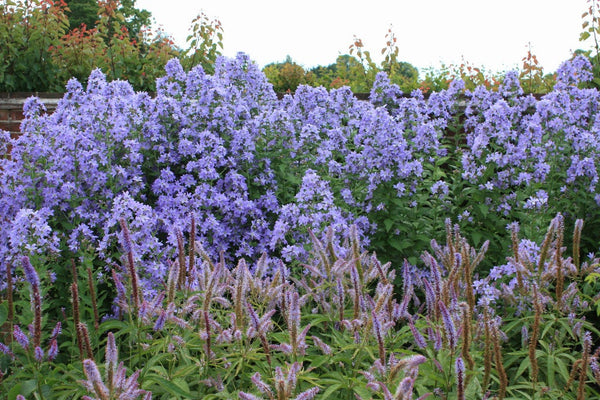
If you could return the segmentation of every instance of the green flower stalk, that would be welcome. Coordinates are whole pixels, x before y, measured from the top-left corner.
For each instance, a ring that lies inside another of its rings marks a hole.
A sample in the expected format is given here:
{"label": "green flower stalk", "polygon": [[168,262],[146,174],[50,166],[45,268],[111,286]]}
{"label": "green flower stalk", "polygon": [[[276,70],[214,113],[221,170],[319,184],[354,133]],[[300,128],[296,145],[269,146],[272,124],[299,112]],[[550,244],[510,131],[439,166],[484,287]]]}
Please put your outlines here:
{"label": "green flower stalk", "polygon": [[587,372],[590,356],[592,344],[592,339],[590,331],[586,331],[583,336],[584,337],[583,341],[582,358],[581,356],[582,363],[579,378],[579,382],[577,394],[577,400],[585,400],[585,386],[587,378]]}
{"label": "green flower stalk", "polygon": [[560,311],[562,307],[562,299],[564,287],[564,276],[563,265],[562,250],[564,234],[564,221],[562,215],[558,214],[556,218],[557,220],[556,236],[557,236],[555,245],[555,256],[556,278],[555,290],[556,300],[556,307],[557,311]]}
{"label": "green flower stalk", "polygon": [[130,232],[125,219],[121,218],[120,217],[119,222],[122,230],[123,238],[123,246],[125,251],[127,255],[127,267],[131,282],[132,288],[132,294],[134,305],[133,315],[137,317],[140,306],[140,295],[137,272],[135,267],[133,251],[133,244],[131,238]]}
{"label": "green flower stalk", "polygon": [[88,287],[90,291],[90,295],[92,303],[92,307],[94,316],[94,328],[98,331],[99,325],[99,313],[97,305],[97,300],[94,282],[93,279],[92,272],[90,267],[88,267],[87,270],[88,283]]}
{"label": "green flower stalk", "polygon": [[505,370],[503,365],[501,344],[499,334],[499,329],[494,323],[491,327],[491,334],[495,363],[497,371],[499,375],[499,379],[500,383],[498,399],[503,400],[505,397],[508,384],[508,378]]}
{"label": "green flower stalk", "polygon": [[373,332],[377,340],[380,360],[382,364],[385,364],[386,355],[385,346],[383,338],[384,336],[384,332],[381,326],[379,319],[373,310],[371,314],[372,318],[372,324]]}
{"label": "green flower stalk", "polygon": [[40,348],[41,344],[41,323],[42,317],[40,287],[40,282],[39,277],[35,269],[31,264],[29,258],[25,256],[22,258],[22,262],[26,279],[31,286],[32,294],[31,300],[34,313],[33,330],[33,344],[34,348]]}
{"label": "green flower stalk", "polygon": [[236,318],[236,324],[235,329],[242,331],[245,330],[245,310],[246,298],[249,287],[250,274],[245,261],[241,258],[234,272],[235,278],[235,285],[232,293]]}
{"label": "green flower stalk", "polygon": [[261,342],[268,363],[271,364],[271,356],[268,342],[266,337],[266,333],[271,329],[272,323],[271,317],[275,314],[275,310],[273,309],[266,313],[263,317],[259,318],[252,306],[248,303],[246,303],[248,314],[250,317],[250,326],[247,331],[247,336],[251,338],[255,336],[258,336]]}
{"label": "green flower stalk", "polygon": [[537,358],[535,352],[538,342],[541,320],[543,309],[537,284],[533,283],[533,295],[534,309],[535,313],[531,336],[530,338],[528,351],[531,367],[531,379],[534,389],[537,384],[538,372],[538,367]]}
{"label": "green flower stalk", "polygon": [[82,346],[87,358],[93,360],[94,358],[88,329],[86,324],[82,322],[79,322],[77,326],[78,335],[82,338],[83,346]]}
{"label": "green flower stalk", "polygon": [[576,268],[579,274],[580,262],[580,251],[581,235],[583,227],[584,221],[581,219],[576,219],[575,226],[573,236],[573,263]]}
{"label": "green flower stalk", "polygon": [[7,295],[7,304],[8,308],[7,315],[7,320],[11,326],[14,322],[14,310],[13,287],[11,265],[10,263],[6,263],[6,273]]}
{"label": "green flower stalk", "polygon": [[442,316],[443,323],[447,341],[449,346],[451,350],[455,349],[457,345],[457,335],[455,325],[451,315],[449,311],[443,302],[439,300],[438,304],[440,312]]}
{"label": "green flower stalk", "polygon": [[462,358],[458,357],[455,362],[455,373],[457,385],[457,400],[465,400],[465,366]]}
{"label": "green flower stalk", "polygon": [[461,334],[462,338],[462,347],[461,354],[463,359],[466,360],[469,370],[474,370],[475,363],[470,353],[470,347],[472,339],[471,328],[472,319],[472,315],[470,311],[469,305],[465,303],[460,303],[459,305],[462,311],[462,330]]}
{"label": "green flower stalk", "polygon": [[84,339],[81,334],[79,327],[80,321],[80,306],[79,301],[78,286],[75,280],[71,285],[72,306],[74,330],[76,334],[76,339],[79,351],[80,359],[83,360],[85,356],[84,353]]}
{"label": "green flower stalk", "polygon": [[[176,232],[177,245],[178,255],[178,264],[180,272],[184,268],[185,264],[185,255],[183,239],[183,235],[181,230],[177,229]],[[179,287],[183,290],[185,283],[185,274],[179,273]]]}
{"label": "green flower stalk", "polygon": [[170,303],[174,301],[175,294],[178,284],[180,284],[181,271],[181,267],[180,260],[175,260],[177,261],[172,262],[170,266],[167,281],[167,302]]}
{"label": "green flower stalk", "polygon": [[189,236],[189,244],[188,265],[187,272],[185,269],[185,260],[180,266],[180,276],[182,273],[183,277],[182,281],[183,283],[186,277],[191,277],[193,272],[195,268],[196,236],[196,222],[194,217],[192,214],[191,220],[191,224]]}
{"label": "green flower stalk", "polygon": [[205,350],[207,359],[209,362],[212,358],[211,341],[211,321],[210,316],[208,311],[203,312],[205,331],[202,335],[202,336],[205,340]]}

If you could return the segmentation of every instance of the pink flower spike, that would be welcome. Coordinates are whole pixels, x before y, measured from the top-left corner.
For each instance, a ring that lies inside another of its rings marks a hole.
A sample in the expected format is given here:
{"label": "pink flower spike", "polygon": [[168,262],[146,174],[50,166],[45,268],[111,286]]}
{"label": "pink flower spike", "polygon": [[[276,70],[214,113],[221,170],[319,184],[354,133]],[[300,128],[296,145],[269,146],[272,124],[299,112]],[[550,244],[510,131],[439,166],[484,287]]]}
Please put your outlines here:
{"label": "pink flower spike", "polygon": [[57,341],[56,339],[52,339],[48,350],[48,359],[49,361],[53,361],[56,357],[58,354],[58,348]]}
{"label": "pink flower spike", "polygon": [[27,256],[23,256],[25,257],[22,257],[22,264],[24,269],[25,275],[26,280],[34,287],[39,287],[40,284],[39,277],[35,269],[31,264],[29,259]]}
{"label": "pink flower spike", "polygon": [[394,399],[412,399],[412,395],[414,383],[414,379],[413,379],[409,377],[405,377],[399,384],[396,390],[396,392],[394,396]]}
{"label": "pink flower spike", "polygon": [[110,389],[113,390],[116,384],[115,376],[116,374],[118,359],[118,350],[117,350],[114,336],[112,332],[108,332],[107,342],[105,356],[105,365],[107,380]]}
{"label": "pink flower spike", "polygon": [[93,388],[95,395],[102,399],[109,399],[109,392],[108,390],[102,381],[98,368],[95,362],[89,359],[84,359],[83,363],[85,375],[89,378],[86,386]]}
{"label": "pink flower spike", "polygon": [[256,396],[249,393],[242,392],[240,391],[238,395],[241,400],[262,400],[262,399]]}
{"label": "pink flower spike", "polygon": [[256,372],[251,378],[251,380],[258,390],[263,394],[269,395],[269,397],[272,397],[272,391],[270,387],[262,380],[260,373]]}
{"label": "pink flower spike", "polygon": [[301,393],[294,399],[296,400],[312,400],[320,390],[318,387],[314,387]]}
{"label": "pink flower spike", "polygon": [[61,322],[57,322],[57,323],[55,327],[52,332],[51,337],[51,339],[55,339],[60,335],[62,331],[61,326]]}
{"label": "pink flower spike", "polygon": [[453,320],[445,304],[441,301],[438,302],[439,309],[441,313],[450,349],[455,349],[457,344],[456,331],[455,325]]}
{"label": "pink flower spike", "polygon": [[41,362],[44,360],[44,352],[42,348],[38,346],[36,346],[34,350],[34,354],[36,361]]}
{"label": "pink flower spike", "polygon": [[332,353],[330,346],[325,343],[319,338],[315,336],[312,336],[312,339],[315,345],[317,345],[325,355],[331,355]]}
{"label": "pink flower spike", "polygon": [[465,366],[462,358],[458,357],[455,362],[455,370],[457,386],[457,400],[465,400],[465,395],[464,391],[465,389]]}
{"label": "pink flower spike", "polygon": [[15,325],[13,331],[13,335],[15,339],[23,349],[27,349],[29,345],[29,339],[27,335],[22,331],[18,325]]}

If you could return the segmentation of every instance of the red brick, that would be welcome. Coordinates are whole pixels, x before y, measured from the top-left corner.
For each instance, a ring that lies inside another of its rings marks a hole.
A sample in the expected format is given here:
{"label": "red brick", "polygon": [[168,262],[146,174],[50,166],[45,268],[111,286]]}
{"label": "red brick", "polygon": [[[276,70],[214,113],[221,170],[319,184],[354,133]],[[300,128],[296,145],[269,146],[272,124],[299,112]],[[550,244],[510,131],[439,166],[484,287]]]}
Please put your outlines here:
{"label": "red brick", "polygon": [[12,109],[14,110],[10,110],[9,116],[10,120],[16,121],[20,121],[24,119],[24,117],[22,109]]}
{"label": "red brick", "polygon": [[9,120],[10,110],[4,109],[0,109],[0,121],[5,121]]}
{"label": "red brick", "polygon": [[0,130],[2,130],[12,132],[19,132],[20,130],[20,121],[9,122],[5,121],[0,121]]}

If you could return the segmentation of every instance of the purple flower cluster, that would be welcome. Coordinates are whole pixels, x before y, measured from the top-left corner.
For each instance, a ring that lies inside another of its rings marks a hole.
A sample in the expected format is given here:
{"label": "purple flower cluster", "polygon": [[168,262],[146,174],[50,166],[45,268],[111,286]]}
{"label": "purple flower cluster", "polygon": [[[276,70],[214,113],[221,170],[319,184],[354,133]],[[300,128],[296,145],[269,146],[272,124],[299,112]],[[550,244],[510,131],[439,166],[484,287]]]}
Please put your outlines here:
{"label": "purple flower cluster", "polygon": [[[407,97],[383,74],[378,75],[369,101],[358,101],[348,88],[332,90],[302,86],[279,102],[265,76],[245,54],[232,59],[219,58],[211,76],[198,66],[187,73],[176,59],[166,64],[166,75],[158,80],[156,97],[134,91],[126,81],[109,82],[98,69],[91,74],[85,88],[75,80],[68,82],[66,94],[52,114],[46,114],[42,103],[32,97],[26,105],[21,137],[12,140],[4,133],[0,139],[0,155],[11,146],[11,157],[0,160],[0,268],[23,254],[93,251],[106,260],[122,247],[119,220],[125,220],[131,231],[131,250],[145,291],[167,278],[169,260],[175,255],[179,235],[187,237],[195,220],[194,240],[213,258],[222,252],[231,260],[242,256],[255,261],[265,252],[270,260],[277,258],[306,260],[310,233],[323,238],[326,226],[331,226],[338,249],[353,224],[364,245],[383,219],[380,214],[407,207],[414,209],[433,199],[451,207],[455,194],[447,175],[430,175],[439,158],[448,154],[443,139],[460,113],[464,84],[457,80],[448,89],[425,98],[419,90]],[[509,215],[512,209],[538,210],[553,207],[559,193],[584,192],[599,201],[597,159],[600,154],[598,92],[576,86],[589,78],[590,65],[579,56],[560,67],[556,89],[540,100],[524,95],[515,72],[508,73],[498,93],[480,87],[467,95],[465,115],[466,147],[461,149],[462,165],[457,172],[471,186],[483,191],[492,210]],[[461,210],[460,220],[472,220],[469,210]]]}
{"label": "purple flower cluster", "polygon": [[587,194],[600,205],[597,189],[599,167],[596,163],[600,148],[599,100],[600,93],[594,89],[581,89],[578,85],[591,79],[591,65],[585,57],[579,56],[563,63],[557,72],[557,83],[553,91],[538,100],[531,95],[524,95],[515,72],[508,73],[498,92],[490,91],[481,86],[467,95],[466,120],[465,124],[467,145],[462,156],[462,178],[489,194],[488,203],[497,211],[508,216],[512,209],[538,209],[552,205],[556,206],[556,201],[566,193],[575,193],[579,196]]}
{"label": "purple flower cluster", "polygon": [[[267,250],[273,218],[279,209],[271,178],[255,155],[256,138],[259,134],[257,117],[275,104],[276,96],[258,67],[242,54],[234,59],[219,59],[213,76],[205,74],[199,66],[186,74],[176,59],[166,66],[167,75],[157,82],[157,94],[155,99],[144,93],[135,93],[127,81],[108,82],[99,69],[91,73],[86,89],[73,79],[67,86],[67,92],[52,115],[43,114],[43,105],[33,98],[27,102],[21,136],[13,141],[2,135],[2,149],[12,146],[11,158],[0,159],[0,211],[3,217],[0,223],[0,255],[2,266],[21,254],[58,252],[62,243],[75,252],[83,248],[95,250],[103,257],[111,257],[118,242],[118,220],[123,217],[131,227],[134,253],[142,275],[147,278],[163,277],[166,269],[158,260],[167,243],[175,243],[175,228],[187,229],[192,216],[198,223],[198,238],[213,255],[227,249],[231,255],[256,257]],[[166,236],[168,241],[157,239]]]}

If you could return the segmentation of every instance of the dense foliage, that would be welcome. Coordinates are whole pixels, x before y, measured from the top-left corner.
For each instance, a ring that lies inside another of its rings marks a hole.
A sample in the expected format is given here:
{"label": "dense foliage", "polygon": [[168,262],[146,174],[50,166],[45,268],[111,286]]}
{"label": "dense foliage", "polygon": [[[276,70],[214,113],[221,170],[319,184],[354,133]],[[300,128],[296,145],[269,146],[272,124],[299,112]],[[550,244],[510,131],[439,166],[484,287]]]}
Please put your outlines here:
{"label": "dense foliage", "polygon": [[[193,23],[188,41],[189,47],[184,50],[177,48],[172,41],[163,31],[151,29],[148,25],[150,15],[147,11],[135,9],[135,0],[111,0],[92,2],[95,6],[94,10],[85,9],[91,5],[86,2],[69,2],[73,10],[62,0],[17,0],[0,3],[0,60],[0,92],[63,92],[67,81],[73,77],[84,83],[94,69],[101,68],[110,80],[128,80],[136,90],[155,91],[155,80],[162,75],[167,60],[179,56],[185,66],[202,65],[210,69],[222,47],[222,29],[218,21],[209,19],[205,14],[200,14]],[[77,18],[91,19],[90,12],[94,13],[93,24],[82,23]]]}
{"label": "dense foliage", "polygon": [[508,397],[584,398],[597,395],[598,355],[594,348],[598,284],[598,162],[600,119],[598,90],[583,87],[592,77],[590,60],[578,55],[558,68],[555,88],[541,99],[523,93],[517,72],[507,73],[497,91],[481,86],[470,92],[460,80],[427,98],[417,89],[407,98],[385,73],[377,73],[369,101],[357,100],[348,87],[331,90],[302,86],[279,101],[266,77],[248,57],[240,53],[235,59],[217,58],[212,75],[199,66],[187,72],[176,58],[166,63],[166,75],[156,81],[156,96],[137,91],[126,81],[109,81],[101,71],[94,69],[85,88],[73,78],[53,114],[46,114],[38,99],[28,99],[20,138],[3,133],[0,143],[0,289],[5,300],[0,304],[2,390],[12,400],[18,395],[51,398],[88,395],[92,398],[201,398],[275,398],[410,398],[431,393],[439,398]]}
{"label": "dense foliage", "polygon": [[[7,399],[103,399],[276,399],[409,399],[418,398],[461,399],[481,398],[558,399],[584,399],[597,397],[600,382],[599,351],[593,343],[600,332],[588,318],[598,303],[599,258],[580,259],[578,247],[567,257],[562,246],[567,238],[561,214],[555,216],[541,244],[519,238],[518,225],[513,224],[513,253],[485,279],[478,280],[475,271],[485,255],[487,243],[476,251],[461,235],[459,229],[447,221],[445,245],[432,241],[431,250],[421,256],[425,268],[418,270],[406,263],[400,270],[379,262],[375,255],[359,252],[360,245],[351,227],[347,245],[337,249],[331,234],[322,242],[313,237],[312,252],[302,275],[293,275],[283,263],[269,273],[264,258],[248,265],[243,259],[236,264],[213,260],[200,245],[180,239],[161,292],[152,295],[138,291],[132,239],[125,221],[121,220],[124,253],[123,264],[113,266],[112,279],[117,291],[118,314],[101,320],[96,305],[95,280],[90,270],[81,278],[74,267],[71,286],[72,306],[58,321],[49,317],[45,289],[53,284],[38,273],[28,257],[23,257],[9,274],[15,272],[16,288],[0,306],[7,339],[0,344],[1,388]],[[403,278],[400,295],[395,297],[393,284],[398,270]],[[583,222],[577,222],[572,243],[577,245]]]}
{"label": "dense foliage", "polygon": [[306,71],[288,56],[283,63],[273,63],[266,66],[263,70],[269,81],[273,84],[275,91],[282,93],[296,90],[299,85],[304,84],[317,87],[322,86],[329,89],[347,86],[355,93],[368,93],[373,85],[378,72],[385,72],[392,83],[399,85],[404,90],[410,91],[419,87],[419,71],[409,63],[399,60],[399,48],[396,43],[397,39],[390,27],[385,39],[387,44],[381,51],[383,59],[379,65],[374,61],[360,38],[355,37],[348,54],[338,56],[335,63],[327,66],[318,66]]}

